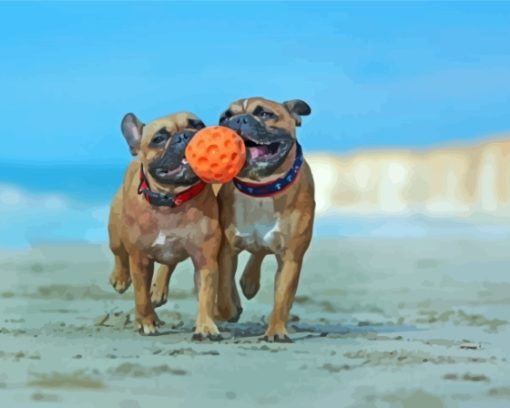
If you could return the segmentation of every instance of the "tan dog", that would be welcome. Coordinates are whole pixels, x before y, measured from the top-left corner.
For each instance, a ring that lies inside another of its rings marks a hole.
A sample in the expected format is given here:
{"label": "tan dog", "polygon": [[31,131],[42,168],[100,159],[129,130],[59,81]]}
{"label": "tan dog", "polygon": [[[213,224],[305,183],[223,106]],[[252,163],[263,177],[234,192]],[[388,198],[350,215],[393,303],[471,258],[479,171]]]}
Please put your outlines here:
{"label": "tan dog", "polygon": [[[184,157],[185,148],[195,133],[205,125],[194,115],[187,113],[178,113],[154,121],[144,126],[133,114],[127,114],[122,121],[122,131],[133,155],[138,156],[128,166],[123,185],[113,200],[109,223],[110,247],[115,256],[115,267],[109,281],[120,294],[125,291],[133,280],[136,308],[136,320],[141,334],[154,334],[160,322],[155,312],[153,303],[159,305],[166,302],[169,279],[177,264],[191,257],[195,270],[195,281],[199,303],[194,339],[200,340],[206,337],[213,340],[221,339],[213,319],[218,273],[217,261],[221,238],[217,201],[210,185],[203,184],[193,172]],[[151,298],[150,292],[155,261],[161,264],[158,279]]]}
{"label": "tan dog", "polygon": [[219,192],[220,218],[224,235],[219,261],[220,275],[217,305],[220,319],[237,321],[242,311],[234,277],[236,271],[238,254],[244,250],[250,251],[251,256],[240,281],[243,293],[250,300],[260,288],[261,263],[266,255],[273,254],[277,257],[278,267],[275,283],[275,293],[273,311],[264,337],[266,341],[291,342],[287,334],[286,325],[297,288],[304,255],[311,241],[315,207],[314,186],[311,170],[302,155],[301,149],[296,139],[296,127],[301,125],[301,116],[311,114],[311,108],[301,100],[288,101],[281,104],[258,97],[235,101],[221,116],[220,125],[233,129],[244,139],[247,152],[247,161],[237,178],[231,183],[224,185]]}

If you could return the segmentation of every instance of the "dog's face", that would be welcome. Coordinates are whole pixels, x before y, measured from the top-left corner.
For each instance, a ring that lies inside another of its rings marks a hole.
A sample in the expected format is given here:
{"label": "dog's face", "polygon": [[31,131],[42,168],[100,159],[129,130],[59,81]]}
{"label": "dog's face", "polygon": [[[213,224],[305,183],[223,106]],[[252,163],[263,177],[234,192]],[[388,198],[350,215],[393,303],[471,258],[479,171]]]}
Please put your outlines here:
{"label": "dog's face", "polygon": [[300,126],[302,116],[311,114],[311,109],[305,101],[295,100],[279,103],[258,97],[253,98],[242,99],[232,103],[226,111],[221,115],[219,124],[232,129],[242,137],[245,143],[247,155],[246,162],[239,176],[256,180],[269,176],[282,166],[295,143],[296,135],[296,126]]}
{"label": "dog's face", "polygon": [[172,185],[190,185],[198,181],[198,177],[194,173],[185,158],[185,148],[197,131],[205,127],[204,123],[194,115],[189,113],[178,113],[158,119],[148,124],[143,124],[133,113],[128,113],[122,120],[122,132],[130,148],[132,154],[140,156],[144,167],[158,183]]}

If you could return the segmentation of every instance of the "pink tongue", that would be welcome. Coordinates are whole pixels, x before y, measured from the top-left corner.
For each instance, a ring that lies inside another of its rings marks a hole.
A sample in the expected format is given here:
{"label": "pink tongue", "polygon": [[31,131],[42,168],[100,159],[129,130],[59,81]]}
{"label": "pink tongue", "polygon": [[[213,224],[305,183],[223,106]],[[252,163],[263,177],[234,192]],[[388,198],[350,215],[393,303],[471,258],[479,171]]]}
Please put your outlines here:
{"label": "pink tongue", "polygon": [[255,147],[251,147],[249,148],[250,154],[253,159],[258,157],[266,155],[268,152],[268,150],[266,146],[259,146]]}

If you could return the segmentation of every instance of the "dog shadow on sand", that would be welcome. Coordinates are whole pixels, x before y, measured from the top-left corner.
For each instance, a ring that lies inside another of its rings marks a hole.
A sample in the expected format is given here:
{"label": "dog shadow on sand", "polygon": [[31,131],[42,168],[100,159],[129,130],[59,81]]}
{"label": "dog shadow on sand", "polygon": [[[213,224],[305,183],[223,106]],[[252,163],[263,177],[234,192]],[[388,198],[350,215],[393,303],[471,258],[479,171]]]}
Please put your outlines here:
{"label": "dog shadow on sand", "polygon": [[[338,322],[312,322],[300,321],[298,322],[289,322],[288,327],[290,335],[293,341],[302,341],[317,338],[338,338],[348,336],[362,336],[370,334],[383,335],[389,335],[393,333],[420,330],[412,325],[402,325],[391,323],[380,323],[360,322],[356,324],[346,324]],[[260,321],[253,321],[232,323],[220,322],[218,326],[225,340],[248,342],[257,341],[262,338],[267,327],[266,319],[261,317]],[[169,336],[176,335],[180,337],[187,334],[191,337],[194,328],[192,319],[179,319],[179,320],[163,324],[155,336]],[[132,313],[118,312],[96,320],[96,325],[120,329],[126,329],[133,330]]]}

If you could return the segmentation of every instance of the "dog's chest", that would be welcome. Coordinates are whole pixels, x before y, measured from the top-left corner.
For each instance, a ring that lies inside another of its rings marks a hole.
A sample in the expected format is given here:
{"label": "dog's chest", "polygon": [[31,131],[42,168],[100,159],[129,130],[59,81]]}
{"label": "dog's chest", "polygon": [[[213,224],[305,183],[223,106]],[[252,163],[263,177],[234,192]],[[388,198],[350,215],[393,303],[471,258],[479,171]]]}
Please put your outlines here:
{"label": "dog's chest", "polygon": [[235,215],[235,243],[239,248],[251,251],[255,251],[259,249],[268,249],[274,252],[279,252],[283,245],[280,214],[275,211],[273,198],[255,198],[236,192],[234,205]]}
{"label": "dog's chest", "polygon": [[155,260],[160,263],[169,264],[180,262],[188,257],[187,248],[187,242],[196,238],[196,230],[204,227],[203,222],[196,223],[191,223],[188,225],[176,225],[161,223],[160,228],[153,233],[150,239],[150,251],[153,255]]}
{"label": "dog's chest", "polygon": [[160,263],[166,264],[170,264],[179,262],[186,257],[179,231],[170,231],[163,229],[161,229],[151,238],[150,251],[153,255],[155,260]]}

